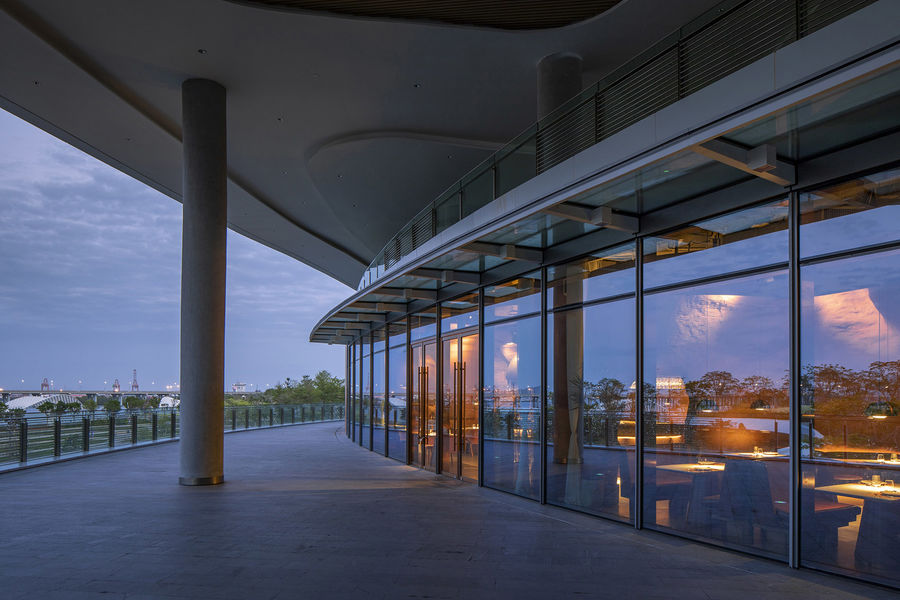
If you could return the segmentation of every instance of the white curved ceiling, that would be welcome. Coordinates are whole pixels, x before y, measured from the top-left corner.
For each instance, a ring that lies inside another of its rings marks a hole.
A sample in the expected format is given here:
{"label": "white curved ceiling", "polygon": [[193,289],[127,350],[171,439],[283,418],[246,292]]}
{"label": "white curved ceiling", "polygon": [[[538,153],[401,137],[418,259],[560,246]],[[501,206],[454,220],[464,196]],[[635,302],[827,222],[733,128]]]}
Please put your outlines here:
{"label": "white curved ceiling", "polygon": [[216,79],[228,89],[229,167],[229,224],[235,230],[298,259],[354,287],[362,271],[390,237],[419,210],[502,143],[526,128],[535,119],[535,65],[543,55],[574,50],[585,58],[585,84],[605,74],[714,4],[716,0],[628,0],[592,20],[563,28],[525,32],[270,10],[215,0],[88,0],[0,0],[0,105],[177,199],[181,198],[180,83],[188,77]]}

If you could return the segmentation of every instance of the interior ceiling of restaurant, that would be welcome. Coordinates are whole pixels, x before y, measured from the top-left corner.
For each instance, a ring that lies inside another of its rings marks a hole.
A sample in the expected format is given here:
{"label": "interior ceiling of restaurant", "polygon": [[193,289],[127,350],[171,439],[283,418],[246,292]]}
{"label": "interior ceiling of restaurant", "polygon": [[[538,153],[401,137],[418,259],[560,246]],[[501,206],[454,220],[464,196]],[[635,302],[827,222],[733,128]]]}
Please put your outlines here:
{"label": "interior ceiling of restaurant", "polygon": [[[517,30],[513,13],[508,23],[472,20],[464,11],[484,2],[462,2],[458,15],[444,2],[444,18],[428,12],[424,2],[401,2],[422,7],[394,13],[347,9],[348,15],[308,10],[314,5],[385,5],[381,2],[227,2],[220,0],[89,0],[0,0],[0,106],[180,201],[181,190],[181,81],[197,77],[216,80],[228,89],[229,227],[355,287],[364,268],[398,229],[453,182],[534,121],[536,112],[536,64],[543,56],[562,51],[575,51],[585,59],[585,84],[593,82],[716,4],[718,0],[625,0],[621,2],[566,2],[568,6],[594,4],[596,16],[561,27]],[[537,2],[534,9],[542,12],[555,3]]]}

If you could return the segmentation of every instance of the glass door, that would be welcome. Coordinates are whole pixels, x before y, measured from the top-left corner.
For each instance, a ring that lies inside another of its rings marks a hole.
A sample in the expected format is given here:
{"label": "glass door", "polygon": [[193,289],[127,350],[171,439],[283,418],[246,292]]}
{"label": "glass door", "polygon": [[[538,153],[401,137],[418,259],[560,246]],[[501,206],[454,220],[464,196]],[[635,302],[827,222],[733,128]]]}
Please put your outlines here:
{"label": "glass door", "polygon": [[459,337],[443,339],[442,404],[442,424],[441,431],[442,451],[441,472],[459,478],[459,395],[460,369],[461,365],[459,361]]}
{"label": "glass door", "polygon": [[461,337],[460,346],[460,410],[461,414],[460,423],[460,433],[461,477],[466,480],[477,481],[480,445],[479,406],[479,392],[480,388],[479,373],[479,340],[476,334]]}
{"label": "glass door", "polygon": [[442,392],[442,458],[441,469],[443,473],[477,482],[478,474],[479,433],[479,415],[478,404],[479,392],[478,369],[478,334],[457,336],[443,339]]}
{"label": "glass door", "polygon": [[412,377],[409,428],[411,449],[411,464],[417,466],[434,470],[436,457],[434,453],[436,434],[436,342],[413,345],[411,349],[412,365]]}

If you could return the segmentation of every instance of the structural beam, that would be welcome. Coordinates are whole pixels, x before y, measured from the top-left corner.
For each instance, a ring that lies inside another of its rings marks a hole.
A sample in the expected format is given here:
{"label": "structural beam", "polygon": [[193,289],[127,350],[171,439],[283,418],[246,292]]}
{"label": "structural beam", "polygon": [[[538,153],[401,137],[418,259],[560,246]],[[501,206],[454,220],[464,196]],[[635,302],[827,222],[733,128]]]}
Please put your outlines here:
{"label": "structural beam", "polygon": [[609,206],[589,207],[566,202],[547,208],[542,211],[547,214],[575,221],[615,230],[624,231],[633,234],[639,232],[639,221],[637,217],[616,213]]}
{"label": "structural beam", "polygon": [[792,185],[796,182],[796,167],[791,163],[777,158],[776,149],[773,144],[765,144],[754,148],[748,149],[740,145],[721,139],[715,139],[693,146],[692,150],[697,153],[737,169],[785,187]]}
{"label": "structural beam", "polygon": [[543,259],[543,252],[541,249],[518,246],[511,244],[497,244],[485,242],[472,242],[463,246],[462,250],[484,255],[497,257],[510,260],[519,260],[538,263],[541,263]]}
{"label": "structural beam", "polygon": [[476,285],[480,284],[480,274],[475,272],[467,271],[448,270],[424,268],[419,268],[410,272],[409,275],[422,278],[436,280],[446,284],[457,283],[471,284]]}

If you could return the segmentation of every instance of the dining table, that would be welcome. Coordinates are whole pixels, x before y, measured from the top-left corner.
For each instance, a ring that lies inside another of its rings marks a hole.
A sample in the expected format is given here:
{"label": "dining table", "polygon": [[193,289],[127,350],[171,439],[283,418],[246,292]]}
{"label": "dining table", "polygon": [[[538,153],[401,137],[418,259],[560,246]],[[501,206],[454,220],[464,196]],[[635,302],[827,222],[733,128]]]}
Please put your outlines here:
{"label": "dining table", "polygon": [[890,572],[900,569],[900,559],[897,555],[897,545],[896,533],[900,527],[900,486],[887,486],[881,481],[879,485],[869,480],[861,480],[854,482],[847,482],[813,488],[818,492],[863,500],[862,512],[859,517],[859,526],[854,554],[857,569],[875,570]]}

